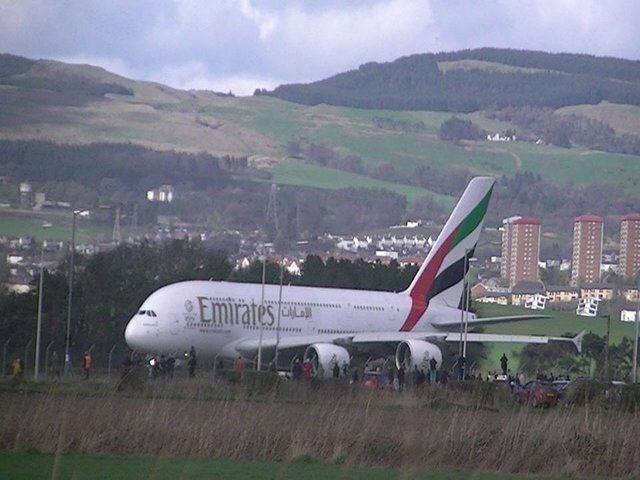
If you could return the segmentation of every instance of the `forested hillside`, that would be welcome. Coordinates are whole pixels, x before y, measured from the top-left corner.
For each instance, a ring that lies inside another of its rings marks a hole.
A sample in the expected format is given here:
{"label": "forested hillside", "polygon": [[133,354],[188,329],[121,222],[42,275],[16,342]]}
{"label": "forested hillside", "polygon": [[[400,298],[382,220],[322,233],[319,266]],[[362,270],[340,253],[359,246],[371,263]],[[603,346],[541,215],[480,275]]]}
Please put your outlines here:
{"label": "forested hillside", "polygon": [[[438,54],[421,54],[404,57],[388,63],[365,63],[355,70],[339,74],[323,80],[307,84],[281,85],[271,92],[260,90],[256,92],[307,105],[327,104],[372,109],[429,110],[464,112],[513,106],[560,107],[581,104],[596,104],[603,101],[636,105],[640,105],[640,62],[611,58],[600,58],[586,55],[556,54],[499,49],[480,49]],[[473,59],[476,63],[463,63]]]}

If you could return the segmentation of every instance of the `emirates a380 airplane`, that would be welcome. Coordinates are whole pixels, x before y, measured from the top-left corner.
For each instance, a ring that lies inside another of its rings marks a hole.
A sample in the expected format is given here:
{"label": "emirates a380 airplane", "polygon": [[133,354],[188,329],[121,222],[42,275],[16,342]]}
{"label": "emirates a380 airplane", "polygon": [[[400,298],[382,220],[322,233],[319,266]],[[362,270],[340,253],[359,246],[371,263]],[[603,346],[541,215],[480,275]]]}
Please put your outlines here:
{"label": "emirates a380 airplane", "polygon": [[[211,281],[185,281],[162,287],[147,298],[126,327],[125,338],[131,348],[141,352],[169,354],[186,351],[194,345],[199,357],[236,359],[239,355],[250,360],[256,357],[261,344],[262,360],[271,360],[277,347],[280,358],[304,352],[305,358],[310,358],[317,374],[329,376],[334,364],[349,363],[351,356],[358,351],[395,352],[396,363],[406,369],[425,368],[432,357],[442,364],[442,353],[438,343],[460,341],[461,301],[465,269],[478,241],[495,180],[490,177],[477,177],[471,180],[421,267],[409,287],[401,293],[294,286],[283,286],[281,300],[279,285],[265,285],[262,305],[262,285]],[[507,335],[476,333],[469,331],[467,341],[476,342],[547,343],[551,341],[571,341],[580,351],[582,334],[573,338],[526,335]],[[539,315],[481,318],[469,313],[468,322],[469,327],[487,324],[543,317]]]}

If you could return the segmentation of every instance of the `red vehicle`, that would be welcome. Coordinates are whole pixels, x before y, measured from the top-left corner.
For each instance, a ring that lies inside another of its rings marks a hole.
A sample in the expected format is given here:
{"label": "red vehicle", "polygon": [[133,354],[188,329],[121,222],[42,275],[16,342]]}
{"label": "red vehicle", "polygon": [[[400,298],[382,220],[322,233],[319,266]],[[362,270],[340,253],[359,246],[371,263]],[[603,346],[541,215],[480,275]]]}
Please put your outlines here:
{"label": "red vehicle", "polygon": [[543,407],[552,407],[557,405],[558,401],[558,395],[550,383],[535,380],[529,382],[520,390],[516,393],[516,397],[519,403],[523,405],[530,405],[534,407],[542,406]]}
{"label": "red vehicle", "polygon": [[382,372],[371,371],[364,373],[360,386],[365,389],[376,390],[395,390],[393,384],[388,383],[386,376]]}

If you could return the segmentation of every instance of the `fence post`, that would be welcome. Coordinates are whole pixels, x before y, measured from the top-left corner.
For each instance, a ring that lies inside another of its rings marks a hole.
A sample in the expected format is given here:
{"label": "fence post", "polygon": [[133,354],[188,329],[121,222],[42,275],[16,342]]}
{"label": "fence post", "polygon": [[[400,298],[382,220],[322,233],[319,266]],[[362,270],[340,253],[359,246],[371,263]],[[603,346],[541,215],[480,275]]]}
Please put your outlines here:
{"label": "fence post", "polygon": [[33,338],[30,338],[28,342],[25,347],[24,354],[24,371],[21,373],[26,376],[26,373],[28,369],[28,352],[33,342]]}
{"label": "fence post", "polygon": [[50,349],[54,342],[52,340],[47,346],[45,352],[45,357],[44,376],[45,380],[49,378],[49,355]]}
{"label": "fence post", "polygon": [[2,376],[6,376],[6,353],[8,345],[11,341],[11,337],[9,337],[6,342],[5,341],[3,347],[2,366]]}
{"label": "fence post", "polygon": [[108,378],[110,378],[111,373],[112,359],[112,355],[117,345],[115,343],[109,351],[108,356]]}

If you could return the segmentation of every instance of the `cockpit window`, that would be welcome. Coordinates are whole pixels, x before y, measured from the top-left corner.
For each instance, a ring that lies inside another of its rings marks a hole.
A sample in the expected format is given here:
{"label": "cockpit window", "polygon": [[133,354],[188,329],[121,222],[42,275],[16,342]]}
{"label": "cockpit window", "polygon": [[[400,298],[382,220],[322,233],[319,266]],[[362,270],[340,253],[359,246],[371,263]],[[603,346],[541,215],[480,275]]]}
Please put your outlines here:
{"label": "cockpit window", "polygon": [[157,317],[156,313],[154,312],[156,311],[151,311],[152,315],[152,317]]}
{"label": "cockpit window", "polygon": [[145,315],[147,312],[144,310],[140,310],[138,313],[138,315]]}
{"label": "cockpit window", "polygon": [[155,312],[151,310],[149,310],[143,311],[145,310],[139,312],[141,313],[139,314],[143,315],[145,314],[150,317],[157,317],[156,313]]}

